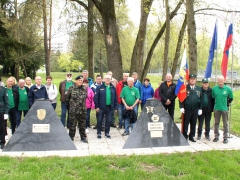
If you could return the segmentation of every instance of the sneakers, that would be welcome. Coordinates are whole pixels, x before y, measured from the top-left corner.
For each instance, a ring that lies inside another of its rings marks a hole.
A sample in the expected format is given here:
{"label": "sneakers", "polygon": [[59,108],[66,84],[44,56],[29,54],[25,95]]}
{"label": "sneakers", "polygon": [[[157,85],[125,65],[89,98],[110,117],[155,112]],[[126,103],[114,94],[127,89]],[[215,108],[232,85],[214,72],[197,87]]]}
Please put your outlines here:
{"label": "sneakers", "polygon": [[213,142],[217,142],[219,139],[220,138],[215,138],[214,137]]}
{"label": "sneakers", "polygon": [[199,136],[198,134],[197,140],[200,140],[201,138],[200,134]]}
{"label": "sneakers", "polygon": [[105,137],[106,137],[110,139],[111,139],[111,136],[107,133],[106,132]]}
{"label": "sneakers", "polygon": [[89,134],[89,131],[87,127],[85,130],[86,135],[88,132]]}
{"label": "sneakers", "polygon": [[224,139],[223,142],[225,144],[229,143],[228,142],[228,139]]}
{"label": "sneakers", "polygon": [[88,140],[85,138],[84,138],[80,140],[83,141],[81,142],[88,143]]}
{"label": "sneakers", "polygon": [[124,136],[131,134],[129,132],[125,132],[121,135]]}
{"label": "sneakers", "polygon": [[97,138],[100,139],[101,139],[101,134],[97,134]]}
{"label": "sneakers", "polygon": [[118,126],[117,130],[119,130],[123,127],[122,126],[123,125]]}
{"label": "sneakers", "polygon": [[212,139],[208,136],[205,136],[205,138],[209,141]]}
{"label": "sneakers", "polygon": [[117,126],[115,124],[111,124],[110,127],[116,128]]}

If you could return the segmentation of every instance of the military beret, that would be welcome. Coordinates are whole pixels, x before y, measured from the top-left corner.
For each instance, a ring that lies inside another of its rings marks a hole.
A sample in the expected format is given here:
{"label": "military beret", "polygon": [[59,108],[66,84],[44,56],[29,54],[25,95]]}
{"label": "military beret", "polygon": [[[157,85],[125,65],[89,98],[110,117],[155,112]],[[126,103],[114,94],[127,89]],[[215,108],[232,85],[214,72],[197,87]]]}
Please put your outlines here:
{"label": "military beret", "polygon": [[196,78],[196,75],[195,74],[191,74],[190,73],[189,78]]}
{"label": "military beret", "polygon": [[203,78],[205,79],[202,79],[202,83],[208,83],[208,79],[207,78]]}
{"label": "military beret", "polygon": [[77,76],[75,79],[75,80],[82,79],[84,77],[82,76]]}

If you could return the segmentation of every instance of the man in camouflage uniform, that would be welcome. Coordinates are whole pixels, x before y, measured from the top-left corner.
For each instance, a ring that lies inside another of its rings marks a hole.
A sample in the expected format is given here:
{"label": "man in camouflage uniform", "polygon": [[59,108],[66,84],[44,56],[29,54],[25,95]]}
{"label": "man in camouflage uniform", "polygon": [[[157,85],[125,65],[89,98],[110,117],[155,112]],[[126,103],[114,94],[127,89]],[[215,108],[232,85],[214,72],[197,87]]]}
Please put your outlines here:
{"label": "man in camouflage uniform", "polygon": [[76,81],[74,85],[69,88],[65,96],[65,101],[69,111],[69,119],[70,123],[69,132],[69,136],[73,141],[75,136],[77,123],[78,122],[80,137],[81,137],[81,141],[85,143],[88,143],[87,138],[85,131],[86,125],[86,114],[87,112],[85,103],[87,95],[87,90],[85,86],[83,86],[83,76],[77,76],[75,79]]}

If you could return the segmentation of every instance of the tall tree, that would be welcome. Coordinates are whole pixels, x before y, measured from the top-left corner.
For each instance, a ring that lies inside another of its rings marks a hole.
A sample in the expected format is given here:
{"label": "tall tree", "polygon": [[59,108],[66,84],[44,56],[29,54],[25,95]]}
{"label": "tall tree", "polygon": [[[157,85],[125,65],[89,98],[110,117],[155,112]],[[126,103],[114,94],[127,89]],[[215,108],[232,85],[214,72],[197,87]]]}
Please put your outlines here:
{"label": "tall tree", "polygon": [[153,1],[154,0],[141,0],[141,14],[139,28],[133,51],[132,54],[131,62],[131,66],[130,73],[134,72],[138,72],[140,75],[142,72],[143,66],[144,50],[146,37],[147,25],[147,21],[149,14]]}
{"label": "tall tree", "polygon": [[95,5],[100,13],[101,14],[104,32],[104,38],[106,49],[107,57],[108,67],[113,73],[116,79],[118,79],[118,80],[122,78],[122,58],[120,48],[120,44],[118,34],[118,29],[116,21],[115,7],[114,0],[104,0],[100,1],[96,0],[92,0]]}
{"label": "tall tree", "polygon": [[197,47],[196,32],[196,28],[194,8],[194,1],[190,0],[186,0],[186,4],[187,20],[187,26],[188,36],[189,54],[189,70],[191,74],[197,74]]}
{"label": "tall tree", "polygon": [[[143,80],[146,76],[149,69],[152,56],[155,49],[158,43],[158,42],[162,36],[165,30],[166,26],[166,21],[161,28],[153,42],[149,51],[147,57],[143,70],[143,72],[142,72],[140,80],[143,81]],[[184,1],[185,0],[180,0],[175,8],[170,14],[170,20],[175,16],[177,12],[180,8]]]}
{"label": "tall tree", "polygon": [[92,0],[88,0],[88,65],[89,77],[93,78],[93,80],[95,76],[94,75],[94,59],[93,54],[94,50],[93,41],[93,29],[94,25],[93,20],[93,5]]}
{"label": "tall tree", "polygon": [[167,0],[165,0],[166,14],[166,23],[165,38],[164,54],[163,72],[162,75],[162,81],[164,81],[165,77],[166,73],[167,75],[168,65],[168,59],[169,47],[170,31],[170,14],[169,1]]}

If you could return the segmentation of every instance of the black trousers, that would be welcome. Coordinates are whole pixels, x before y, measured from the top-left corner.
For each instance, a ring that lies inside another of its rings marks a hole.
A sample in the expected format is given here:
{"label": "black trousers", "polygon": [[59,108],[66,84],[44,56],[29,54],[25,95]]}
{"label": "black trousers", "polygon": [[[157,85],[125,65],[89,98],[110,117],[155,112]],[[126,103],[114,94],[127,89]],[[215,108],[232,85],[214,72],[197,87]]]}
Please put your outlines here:
{"label": "black trousers", "polygon": [[12,134],[14,134],[16,126],[17,118],[17,112],[18,112],[15,107],[13,109],[12,107],[9,111],[9,118],[11,126]]}
{"label": "black trousers", "polygon": [[[198,109],[194,110],[185,109],[184,122],[184,130],[183,134],[186,139],[189,137],[189,138],[193,138],[195,136],[196,126],[197,119],[198,115]],[[188,127],[190,123],[190,132],[188,136]]]}
{"label": "black trousers", "polygon": [[173,104],[167,105],[163,104],[164,107],[169,114],[172,119],[173,121],[174,119],[174,114],[175,104]]}
{"label": "black trousers", "polygon": [[5,129],[5,125],[4,114],[2,111],[0,114],[0,144],[5,144],[5,132],[6,134]]}
{"label": "black trousers", "polygon": [[208,108],[203,108],[202,111],[202,115],[198,116],[198,136],[201,136],[202,134],[202,130],[204,119],[205,121],[205,136],[209,137],[210,129],[210,124],[212,113],[213,112],[208,112],[208,110],[207,110]]}

